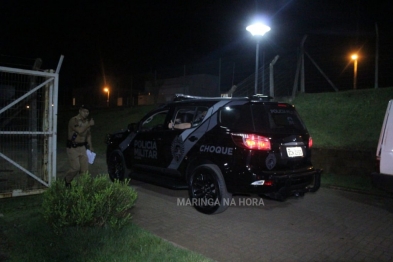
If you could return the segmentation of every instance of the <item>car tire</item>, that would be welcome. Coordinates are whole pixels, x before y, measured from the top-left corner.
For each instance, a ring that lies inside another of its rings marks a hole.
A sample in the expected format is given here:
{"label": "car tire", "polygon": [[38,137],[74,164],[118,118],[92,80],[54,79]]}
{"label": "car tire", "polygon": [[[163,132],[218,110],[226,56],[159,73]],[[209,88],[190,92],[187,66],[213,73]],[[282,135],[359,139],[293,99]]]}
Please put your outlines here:
{"label": "car tire", "polygon": [[220,169],[216,165],[212,164],[205,164],[197,167],[193,170],[190,177],[188,182],[189,194],[190,200],[192,205],[200,212],[207,214],[216,214],[222,212],[226,210],[230,204],[232,199],[232,194],[227,192],[226,184]]}
{"label": "car tire", "polygon": [[118,180],[122,181],[125,179],[126,173],[126,169],[123,155],[121,151],[117,150],[114,150],[110,155],[108,161],[108,173],[111,180],[112,181]]}

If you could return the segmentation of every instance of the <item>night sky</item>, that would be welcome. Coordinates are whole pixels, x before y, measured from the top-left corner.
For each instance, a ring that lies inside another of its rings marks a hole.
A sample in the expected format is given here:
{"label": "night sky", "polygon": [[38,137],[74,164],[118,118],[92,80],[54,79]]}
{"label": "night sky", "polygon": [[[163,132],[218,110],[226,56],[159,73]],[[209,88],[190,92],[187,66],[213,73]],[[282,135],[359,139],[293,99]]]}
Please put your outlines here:
{"label": "night sky", "polygon": [[[119,76],[142,74],[160,67],[180,66],[185,64],[228,56],[255,56],[255,42],[245,28],[257,14],[273,29],[264,36],[262,45],[266,52],[277,52],[298,46],[304,34],[328,37],[345,37],[350,39],[351,45],[362,45],[363,37],[372,37],[375,33],[375,24],[377,22],[382,41],[393,38],[393,5],[390,1],[330,0],[230,0],[190,1],[186,0],[104,1],[34,1],[2,0],[0,10],[0,66],[29,68],[38,57],[43,59],[42,69],[56,68],[60,56],[65,55],[60,74],[60,90],[66,86],[80,87],[93,82],[99,75],[106,74]],[[254,73],[251,67],[250,74]],[[391,41],[389,45],[393,48]]]}

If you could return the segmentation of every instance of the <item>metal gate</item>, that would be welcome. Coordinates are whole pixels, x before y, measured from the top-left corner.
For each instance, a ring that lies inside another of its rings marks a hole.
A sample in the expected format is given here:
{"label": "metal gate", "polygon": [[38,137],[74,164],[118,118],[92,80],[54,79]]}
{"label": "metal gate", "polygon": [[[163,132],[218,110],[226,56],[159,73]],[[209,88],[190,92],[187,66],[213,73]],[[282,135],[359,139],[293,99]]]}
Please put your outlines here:
{"label": "metal gate", "polygon": [[57,121],[59,72],[63,59],[62,55],[56,70],[41,71],[20,69],[5,67],[0,67],[0,198],[42,193],[56,178]]}

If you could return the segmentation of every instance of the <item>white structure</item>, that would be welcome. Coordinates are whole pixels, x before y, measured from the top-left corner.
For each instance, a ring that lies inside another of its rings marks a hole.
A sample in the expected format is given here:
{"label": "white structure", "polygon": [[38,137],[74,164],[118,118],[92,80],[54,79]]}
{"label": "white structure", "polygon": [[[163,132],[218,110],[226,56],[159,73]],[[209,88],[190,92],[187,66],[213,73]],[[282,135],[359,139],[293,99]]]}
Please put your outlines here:
{"label": "white structure", "polygon": [[36,70],[28,70],[4,67],[0,67],[1,78],[0,87],[8,96],[0,96],[0,198],[42,193],[56,178],[57,126],[58,94],[59,72],[63,59],[62,55],[56,71],[50,70],[44,72]]}
{"label": "white structure", "polygon": [[385,114],[384,120],[381,131],[377,148],[376,157],[377,163],[379,163],[379,173],[373,173],[373,181],[377,186],[389,191],[393,193],[393,105],[393,100],[390,100]]}

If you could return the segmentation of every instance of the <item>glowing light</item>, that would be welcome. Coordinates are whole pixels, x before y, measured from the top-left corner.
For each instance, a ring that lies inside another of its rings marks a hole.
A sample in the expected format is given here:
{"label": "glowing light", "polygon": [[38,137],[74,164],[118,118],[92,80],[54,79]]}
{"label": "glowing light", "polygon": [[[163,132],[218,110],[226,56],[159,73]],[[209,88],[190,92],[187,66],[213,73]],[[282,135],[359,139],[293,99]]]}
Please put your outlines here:
{"label": "glowing light", "polygon": [[103,91],[107,93],[108,94],[107,99],[107,105],[109,108],[109,101],[110,93],[110,89],[108,87],[104,87]]}
{"label": "glowing light", "polygon": [[358,54],[355,53],[351,55],[351,58],[354,62],[354,76],[353,85],[353,89],[357,89],[357,74],[358,58]]}
{"label": "glowing light", "polygon": [[261,23],[256,23],[251,25],[250,25],[246,27],[246,30],[250,32],[253,36],[262,36],[266,33],[270,31],[271,29],[270,27],[265,25]]}
{"label": "glowing light", "polygon": [[256,95],[258,92],[258,76],[259,50],[259,38],[269,31],[271,30],[271,28],[261,23],[255,23],[251,25],[250,24],[247,28],[246,26],[246,30],[250,32],[252,35],[257,37],[256,50],[256,57],[255,76],[255,89],[254,91]]}

